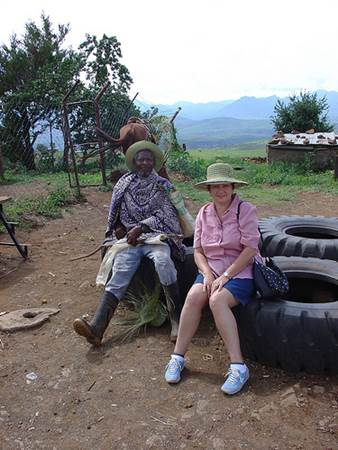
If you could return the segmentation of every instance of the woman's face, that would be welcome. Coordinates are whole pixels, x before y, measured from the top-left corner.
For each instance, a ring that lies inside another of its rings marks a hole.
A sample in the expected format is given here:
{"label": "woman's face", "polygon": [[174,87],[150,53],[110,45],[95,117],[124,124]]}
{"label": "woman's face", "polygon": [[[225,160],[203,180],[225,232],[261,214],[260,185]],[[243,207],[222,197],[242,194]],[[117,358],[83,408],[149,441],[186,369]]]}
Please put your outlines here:
{"label": "woman's face", "polygon": [[216,203],[223,204],[227,204],[231,202],[232,196],[234,189],[232,184],[215,184],[209,186],[209,191],[211,195],[214,202]]}

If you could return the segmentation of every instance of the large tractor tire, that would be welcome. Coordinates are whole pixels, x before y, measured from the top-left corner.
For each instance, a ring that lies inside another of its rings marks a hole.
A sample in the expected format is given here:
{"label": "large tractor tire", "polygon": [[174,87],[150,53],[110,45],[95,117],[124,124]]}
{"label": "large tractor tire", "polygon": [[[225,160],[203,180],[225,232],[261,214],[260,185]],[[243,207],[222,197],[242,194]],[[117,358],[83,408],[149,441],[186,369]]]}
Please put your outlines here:
{"label": "large tractor tire", "polygon": [[280,367],[288,371],[296,372],[304,370],[309,373],[338,373],[338,262],[314,258],[286,257],[274,257],[274,261],[287,275],[290,286],[290,291],[287,297],[271,300],[255,299],[246,306],[238,308],[237,315],[242,352],[251,359],[275,367]]}
{"label": "large tractor tire", "polygon": [[263,248],[266,256],[294,256],[313,257],[323,259],[330,259],[338,262],[338,218],[317,216],[279,216],[270,218],[260,219],[259,224],[263,240]]}

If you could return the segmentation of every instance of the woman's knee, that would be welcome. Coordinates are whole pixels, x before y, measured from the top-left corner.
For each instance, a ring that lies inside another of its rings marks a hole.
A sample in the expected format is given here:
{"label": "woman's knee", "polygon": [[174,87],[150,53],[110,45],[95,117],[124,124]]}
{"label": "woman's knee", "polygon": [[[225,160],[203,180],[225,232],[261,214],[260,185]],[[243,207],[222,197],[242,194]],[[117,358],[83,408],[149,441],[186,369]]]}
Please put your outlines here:
{"label": "woman's knee", "polygon": [[206,305],[208,301],[207,294],[207,293],[202,291],[202,285],[200,289],[195,287],[197,286],[195,285],[190,290],[187,295],[184,305],[187,308],[203,309]]}
{"label": "woman's knee", "polygon": [[231,308],[234,301],[234,299],[231,293],[224,289],[220,292],[217,292],[212,294],[209,300],[209,305],[211,310],[214,311],[218,310],[220,308],[224,308],[224,306],[230,308]]}

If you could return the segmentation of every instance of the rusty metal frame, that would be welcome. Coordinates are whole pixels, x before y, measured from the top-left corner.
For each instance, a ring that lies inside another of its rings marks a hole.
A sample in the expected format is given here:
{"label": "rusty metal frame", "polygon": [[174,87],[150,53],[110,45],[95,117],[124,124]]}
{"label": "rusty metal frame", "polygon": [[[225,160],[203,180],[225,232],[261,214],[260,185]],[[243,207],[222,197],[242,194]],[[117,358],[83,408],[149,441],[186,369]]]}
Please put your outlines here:
{"label": "rusty metal frame", "polygon": [[[105,83],[92,100],[81,100],[68,102],[69,97],[73,93],[80,83],[78,79],[63,98],[62,107],[63,105],[63,126],[65,151],[70,152],[73,168],[74,170],[75,184],[73,184],[68,161],[67,159],[67,169],[69,185],[72,188],[76,188],[77,194],[78,196],[82,195],[80,191],[81,187],[95,187],[103,185],[107,186],[106,167],[105,152],[109,150],[113,150],[111,145],[104,145],[102,137],[99,136],[97,141],[89,143],[91,144],[98,143],[98,148],[90,152],[86,157],[89,158],[99,154],[100,167],[102,178],[102,183],[89,185],[90,184],[81,185],[79,178],[79,174],[76,162],[76,158],[75,151],[70,129],[69,120],[69,111],[71,107],[86,104],[92,104],[94,110],[96,126],[101,129],[102,123],[101,119],[100,102],[102,96],[110,85],[109,81]],[[138,95],[138,91],[129,103],[123,115],[123,122],[125,122],[128,112]],[[84,143],[83,145],[88,145],[88,143]]]}

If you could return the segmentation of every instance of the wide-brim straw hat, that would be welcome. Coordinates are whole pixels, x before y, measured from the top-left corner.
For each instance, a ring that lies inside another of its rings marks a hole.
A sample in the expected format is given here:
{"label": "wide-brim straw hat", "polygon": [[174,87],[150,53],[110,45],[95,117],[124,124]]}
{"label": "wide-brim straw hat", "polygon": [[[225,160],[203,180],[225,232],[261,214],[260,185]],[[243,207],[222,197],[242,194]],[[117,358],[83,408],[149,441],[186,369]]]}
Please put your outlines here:
{"label": "wide-brim straw hat", "polygon": [[151,142],[143,140],[144,141],[139,141],[131,145],[127,150],[125,157],[125,161],[127,166],[131,171],[135,169],[134,160],[135,155],[140,151],[145,150],[151,151],[155,158],[155,162],[154,169],[158,172],[163,165],[164,161],[164,157],[162,152],[160,148],[155,144]]}
{"label": "wide-brim straw hat", "polygon": [[248,183],[242,180],[240,180],[234,177],[234,169],[229,164],[223,163],[217,163],[210,165],[207,169],[207,180],[200,182],[195,185],[196,188],[204,190],[208,189],[208,186],[218,184],[230,184],[234,183],[237,186],[247,185]]}

